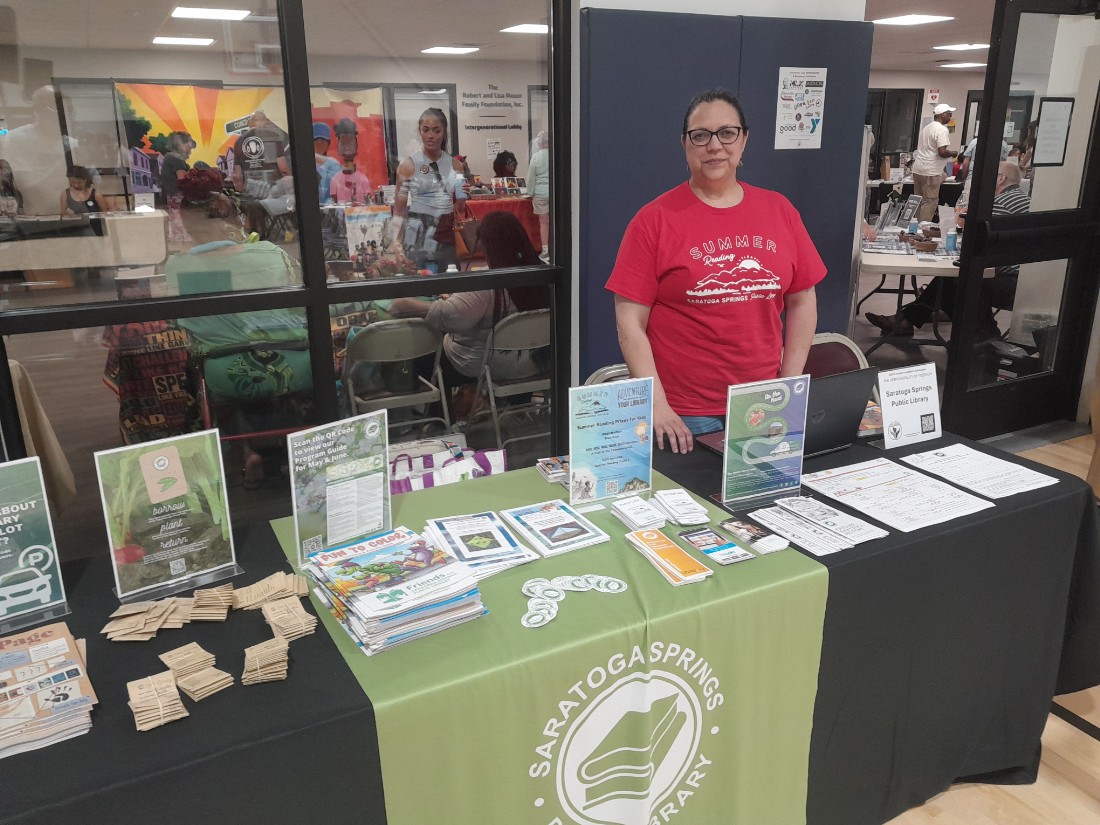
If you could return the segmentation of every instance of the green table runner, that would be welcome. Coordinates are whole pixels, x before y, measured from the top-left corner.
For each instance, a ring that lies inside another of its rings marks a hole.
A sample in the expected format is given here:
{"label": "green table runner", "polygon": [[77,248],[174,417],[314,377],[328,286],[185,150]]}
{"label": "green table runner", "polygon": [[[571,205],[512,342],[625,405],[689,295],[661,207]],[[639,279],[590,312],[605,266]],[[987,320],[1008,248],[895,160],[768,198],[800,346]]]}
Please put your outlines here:
{"label": "green table runner", "polygon": [[[776,825],[805,822],[807,766],[827,587],[826,568],[792,549],[722,568],[702,583],[673,588],[622,536],[628,529],[611,514],[609,506],[585,515],[614,538],[611,542],[538,561],[492,576],[480,585],[490,615],[368,658],[363,654],[319,601],[314,607],[375,707],[389,825],[647,825],[651,823]],[[394,524],[420,531],[428,518],[510,507],[562,496],[564,487],[546,483],[533,468],[394,497]],[[617,577],[629,583],[626,593],[568,592],[555,619],[543,628],[526,629],[519,623],[528,601],[519,588],[528,578],[590,573]],[[271,522],[288,558],[293,551],[293,526],[289,518]],[[706,503],[714,524],[728,514]],[[676,486],[654,472],[656,489]]]}

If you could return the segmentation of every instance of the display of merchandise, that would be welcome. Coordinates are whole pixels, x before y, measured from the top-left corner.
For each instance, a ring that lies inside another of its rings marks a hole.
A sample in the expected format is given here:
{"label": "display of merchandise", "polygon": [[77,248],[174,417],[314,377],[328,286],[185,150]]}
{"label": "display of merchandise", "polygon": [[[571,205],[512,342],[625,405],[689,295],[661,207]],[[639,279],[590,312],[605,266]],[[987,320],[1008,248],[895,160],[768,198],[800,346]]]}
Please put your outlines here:
{"label": "display of merchandise", "polygon": [[754,554],[729,541],[708,526],[679,532],[679,537],[711,559],[723,565],[749,560],[756,558]]}
{"label": "display of merchandise", "polygon": [[165,671],[155,675],[127,683],[128,704],[133,713],[137,731],[147,731],[190,715],[182,704],[175,679],[171,671]]}
{"label": "display of merchandise", "polygon": [[211,667],[215,664],[215,656],[202,648],[198,643],[193,642],[159,655],[160,660],[170,669],[177,680]]}
{"label": "display of merchandise", "polygon": [[561,500],[550,501],[503,510],[500,514],[543,556],[549,557],[592,545],[609,541],[609,536]]}
{"label": "display of merchandise", "polygon": [[297,596],[290,596],[285,598],[263,604],[261,610],[265,619],[275,633],[289,642],[315,632],[317,622],[317,618],[305,610]]}
{"label": "display of merchandise", "polygon": [[260,608],[264,603],[292,596],[301,597],[308,595],[309,589],[309,582],[304,576],[283,572],[277,572],[254,584],[233,591],[232,605],[233,609],[243,609],[248,610]]}
{"label": "display of merchandise", "polygon": [[201,701],[218,692],[231,686],[234,681],[231,675],[214,667],[209,667],[177,679],[177,686],[194,701]]}
{"label": "display of merchandise", "polygon": [[665,526],[666,520],[664,513],[656,508],[649,502],[637,496],[631,496],[615,501],[612,506],[612,513],[632,530],[659,529]]}
{"label": "display of merchandise", "polygon": [[627,540],[674,586],[699,582],[713,574],[713,570],[697,561],[659,530],[644,530],[626,534]]}
{"label": "display of merchandise", "polygon": [[193,598],[168,598],[156,601],[135,602],[121,606],[110,615],[110,621],[99,631],[112,641],[148,641],[155,637],[160,629],[177,629],[190,622],[193,608]]}
{"label": "display of merchandise", "polygon": [[285,638],[278,635],[260,644],[247,647],[244,652],[245,658],[241,681],[242,685],[251,685],[274,681],[279,681],[287,679],[289,644]]}
{"label": "display of merchandise", "polygon": [[91,727],[91,709],[98,702],[87,673],[84,642],[73,639],[65,623],[59,622],[0,638],[0,707],[0,758],[42,748],[87,732]]}
{"label": "display of merchandise", "polygon": [[544,626],[554,619],[558,612],[558,606],[565,598],[567,592],[593,592],[616,594],[625,592],[628,588],[627,583],[616,578],[592,574],[585,574],[578,576],[558,576],[551,580],[543,578],[530,579],[522,585],[521,590],[528,598],[528,611],[521,618],[521,624],[528,629]]}
{"label": "display of merchandise", "polygon": [[560,483],[563,485],[568,485],[569,469],[569,463],[570,457],[567,455],[557,456],[537,459],[536,468],[546,481]]}
{"label": "display of merchandise", "polygon": [[687,491],[681,488],[656,491],[649,502],[665,515],[667,519],[678,525],[688,526],[708,523],[710,519],[707,509],[693,499]]}
{"label": "display of merchandise", "polygon": [[341,624],[368,656],[406,641],[446,629],[481,616],[485,612],[475,577],[468,566],[408,528],[399,528],[352,544],[310,555],[307,570],[319,584],[313,591],[332,611]]}
{"label": "display of merchandise", "polygon": [[481,513],[455,516],[430,520],[424,530],[425,536],[437,546],[443,548],[460,561],[469,565],[475,577],[479,580],[498,572],[539,558],[538,554],[518,542],[495,513],[489,511]]}

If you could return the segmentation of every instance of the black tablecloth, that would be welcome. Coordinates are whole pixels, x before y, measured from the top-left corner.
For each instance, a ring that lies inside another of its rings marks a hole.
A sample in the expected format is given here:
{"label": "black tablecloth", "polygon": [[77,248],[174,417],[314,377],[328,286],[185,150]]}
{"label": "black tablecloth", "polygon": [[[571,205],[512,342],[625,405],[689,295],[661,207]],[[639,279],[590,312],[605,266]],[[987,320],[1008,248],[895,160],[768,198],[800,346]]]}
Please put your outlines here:
{"label": "black tablecloth", "polygon": [[[807,820],[810,825],[878,825],[963,779],[1003,783],[1034,782],[1043,730],[1053,694],[1083,689],[1100,683],[1100,544],[1095,506],[1088,487],[1077,478],[1043,467],[1036,468],[1061,480],[1057,485],[998,500],[994,509],[909,533],[892,532],[888,537],[820,558],[830,576],[810,759]],[[701,496],[716,492],[720,487],[721,459],[699,447],[685,456],[655,450],[654,467]],[[806,462],[806,472],[926,450],[938,444],[962,442],[1009,460],[1029,463],[953,436],[887,453],[863,444]]]}
{"label": "black tablecloth", "polygon": [[[177,630],[163,630],[151,642],[113,643],[98,633],[116,607],[109,565],[104,558],[66,565],[64,574],[73,613],[64,619],[75,636],[88,639],[88,670],[99,699],[90,733],[44,749],[0,760],[0,823],[114,825],[146,821],[160,825],[233,822],[256,823],[363,822],[384,825],[385,817],[373,709],[324,630],[290,643],[290,673],[286,681],[250,686],[239,684],[244,648],[272,637],[260,611],[232,611],[226,623],[194,623]],[[181,697],[191,716],[149,732],[137,733],[127,703],[126,682],[166,670],[156,655],[195,640],[217,657],[217,667],[234,675],[235,685],[199,703]],[[237,586],[248,585],[275,571],[289,569],[268,524],[260,522],[236,545],[243,574],[231,580]]]}

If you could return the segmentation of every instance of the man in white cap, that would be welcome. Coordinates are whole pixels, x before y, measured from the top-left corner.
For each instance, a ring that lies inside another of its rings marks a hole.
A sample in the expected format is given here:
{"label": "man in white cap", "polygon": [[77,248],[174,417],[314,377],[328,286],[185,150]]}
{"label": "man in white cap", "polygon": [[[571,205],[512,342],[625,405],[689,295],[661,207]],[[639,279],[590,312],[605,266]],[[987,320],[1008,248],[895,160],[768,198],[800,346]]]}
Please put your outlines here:
{"label": "man in white cap", "polygon": [[956,109],[945,103],[940,103],[933,109],[933,120],[920,132],[915,150],[913,154],[912,173],[915,193],[921,195],[922,201],[919,212],[919,220],[928,221],[936,214],[939,198],[940,185],[945,176],[943,169],[946,159],[957,157],[958,152],[949,149],[950,135],[946,125],[951,119]]}

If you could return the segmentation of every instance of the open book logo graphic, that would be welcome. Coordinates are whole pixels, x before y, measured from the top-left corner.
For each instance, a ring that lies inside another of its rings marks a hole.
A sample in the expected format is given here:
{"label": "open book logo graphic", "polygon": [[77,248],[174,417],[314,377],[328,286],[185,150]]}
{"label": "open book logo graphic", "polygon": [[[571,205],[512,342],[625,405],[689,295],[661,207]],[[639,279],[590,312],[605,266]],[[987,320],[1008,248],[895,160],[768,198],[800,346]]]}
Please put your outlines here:
{"label": "open book logo graphic", "polygon": [[652,815],[685,778],[699,752],[702,727],[702,706],[695,690],[678,675],[663,670],[625,675],[595,697],[563,738],[557,769],[558,796],[564,812],[578,825],[626,825],[651,821]]}

